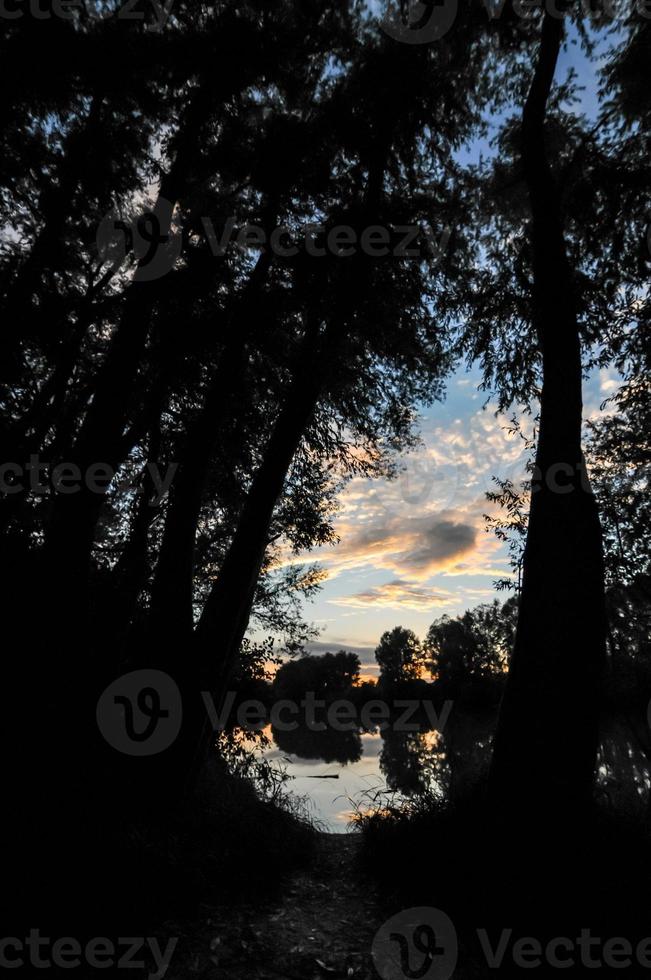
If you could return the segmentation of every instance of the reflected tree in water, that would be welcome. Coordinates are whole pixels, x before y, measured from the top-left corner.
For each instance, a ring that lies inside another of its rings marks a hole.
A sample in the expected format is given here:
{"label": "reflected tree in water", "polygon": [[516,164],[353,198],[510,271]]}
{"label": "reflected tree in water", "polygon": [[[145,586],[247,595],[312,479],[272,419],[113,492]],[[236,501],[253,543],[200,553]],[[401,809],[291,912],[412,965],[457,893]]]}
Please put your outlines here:
{"label": "reflected tree in water", "polygon": [[273,741],[282,752],[309,760],[321,760],[327,763],[337,763],[344,765],[360,761],[363,752],[360,731],[336,731],[329,727],[322,731],[316,731],[302,725],[293,731],[280,730],[272,726]]}
{"label": "reflected tree in water", "polygon": [[453,800],[477,784],[487,771],[490,757],[490,746],[495,724],[495,709],[478,709],[473,711],[453,710],[442,732],[434,729],[412,732],[401,732],[389,728],[381,732],[383,745],[380,757],[380,767],[390,790],[410,797],[431,794]]}

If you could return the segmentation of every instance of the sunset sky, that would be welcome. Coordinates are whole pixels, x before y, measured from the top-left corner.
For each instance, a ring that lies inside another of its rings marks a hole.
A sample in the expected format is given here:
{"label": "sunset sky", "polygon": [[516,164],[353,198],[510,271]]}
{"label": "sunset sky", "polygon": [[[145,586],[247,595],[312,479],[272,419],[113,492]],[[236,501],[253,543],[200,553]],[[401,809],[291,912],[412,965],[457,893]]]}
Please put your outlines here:
{"label": "sunset sky", "polygon": [[[315,651],[345,647],[357,649],[365,666],[373,663],[372,652],[382,632],[400,624],[423,636],[432,620],[444,614],[455,615],[472,606],[495,599],[494,580],[509,574],[506,547],[486,531],[482,516],[490,507],[484,496],[493,475],[517,480],[523,477],[526,454],[522,440],[504,430],[509,418],[495,415],[494,405],[483,408],[487,395],[477,390],[480,375],[460,373],[451,377],[446,400],[422,411],[420,430],[424,445],[402,458],[403,471],[396,481],[355,479],[345,488],[336,525],[340,544],[319,549],[304,557],[318,562],[329,575],[316,601],[306,606],[306,614],[322,631],[321,641],[313,645]],[[584,385],[585,417],[598,416],[600,403],[617,389],[616,375],[603,371]],[[523,428],[531,427],[531,419],[523,420]]]}
{"label": "sunset sky", "polygon": [[[373,651],[382,632],[399,624],[412,629],[422,638],[433,620],[443,614],[454,615],[500,596],[493,588],[494,580],[508,575],[507,547],[486,531],[482,515],[491,508],[484,496],[493,475],[516,481],[524,476],[525,451],[522,439],[505,432],[509,417],[495,417],[495,403],[486,404],[487,392],[479,391],[480,373],[461,370],[450,378],[445,401],[422,410],[420,429],[423,447],[401,459],[404,471],[396,481],[355,479],[344,491],[336,526],[341,542],[335,547],[325,547],[305,556],[303,560],[317,560],[329,575],[317,600],[306,607],[306,616],[322,630],[321,640],[311,646],[315,652],[345,647],[356,650],[373,674]],[[581,110],[594,119],[598,108],[598,82],[593,63],[588,62],[570,29],[574,42],[567,45],[560,60],[556,80],[564,80],[573,68],[582,87]],[[617,389],[616,373],[603,372],[590,378],[584,386],[584,418],[596,417],[601,403]],[[481,141],[466,150],[465,159],[474,162],[491,154],[489,142]],[[521,418],[523,432],[531,432],[531,418]],[[597,45],[603,56],[613,37]]]}

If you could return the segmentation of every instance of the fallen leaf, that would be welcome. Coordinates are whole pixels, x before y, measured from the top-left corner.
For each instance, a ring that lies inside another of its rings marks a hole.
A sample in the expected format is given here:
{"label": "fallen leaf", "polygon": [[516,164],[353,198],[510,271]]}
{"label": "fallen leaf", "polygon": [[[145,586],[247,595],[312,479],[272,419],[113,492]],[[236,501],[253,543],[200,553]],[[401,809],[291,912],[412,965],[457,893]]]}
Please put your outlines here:
{"label": "fallen leaf", "polygon": [[315,961],[319,966],[319,967],[327,972],[333,973],[337,970],[333,967],[329,966],[320,959],[316,958]]}

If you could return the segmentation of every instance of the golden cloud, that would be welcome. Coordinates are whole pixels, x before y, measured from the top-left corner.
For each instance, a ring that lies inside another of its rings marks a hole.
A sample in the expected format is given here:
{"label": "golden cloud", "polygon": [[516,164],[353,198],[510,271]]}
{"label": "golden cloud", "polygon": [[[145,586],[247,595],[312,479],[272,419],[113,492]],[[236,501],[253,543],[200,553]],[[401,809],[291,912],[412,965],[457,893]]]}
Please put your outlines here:
{"label": "golden cloud", "polygon": [[417,611],[427,610],[436,605],[450,605],[456,598],[454,594],[438,589],[421,586],[415,583],[401,580],[395,580],[351,595],[345,596],[330,600],[333,604],[358,608],[364,608],[370,605],[391,608],[411,609]]}

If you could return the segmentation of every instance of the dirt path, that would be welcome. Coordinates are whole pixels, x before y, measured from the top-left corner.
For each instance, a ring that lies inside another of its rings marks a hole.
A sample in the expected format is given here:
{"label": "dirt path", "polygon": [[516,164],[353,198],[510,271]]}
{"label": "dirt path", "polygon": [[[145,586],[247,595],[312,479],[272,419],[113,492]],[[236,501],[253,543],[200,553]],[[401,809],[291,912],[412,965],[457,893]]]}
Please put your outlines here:
{"label": "dirt path", "polygon": [[205,920],[196,924],[192,936],[180,936],[179,948],[167,973],[167,980],[214,980],[317,980],[347,978],[366,980],[377,979],[370,953],[373,936],[384,919],[373,884],[360,871],[355,862],[361,841],[359,834],[320,834],[314,864],[289,878],[280,896],[262,906],[243,905],[231,910],[206,910]]}

